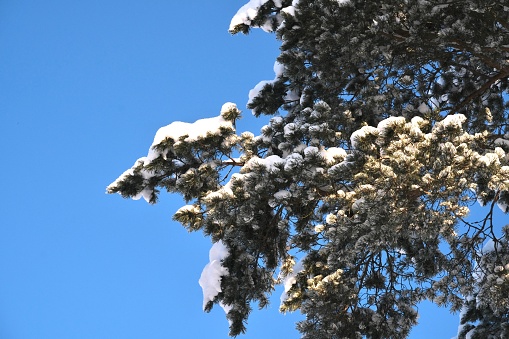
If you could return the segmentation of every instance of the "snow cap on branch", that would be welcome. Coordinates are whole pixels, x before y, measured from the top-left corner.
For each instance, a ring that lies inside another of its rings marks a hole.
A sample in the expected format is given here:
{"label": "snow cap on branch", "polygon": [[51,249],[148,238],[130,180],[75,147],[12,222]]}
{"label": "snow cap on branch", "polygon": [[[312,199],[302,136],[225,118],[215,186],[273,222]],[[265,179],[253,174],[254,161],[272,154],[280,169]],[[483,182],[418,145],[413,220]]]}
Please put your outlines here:
{"label": "snow cap on branch", "polygon": [[228,269],[222,266],[221,262],[227,257],[229,253],[227,248],[222,241],[214,243],[209,252],[209,263],[204,267],[199,280],[199,285],[201,286],[203,293],[203,308],[205,309],[208,303],[213,301],[217,294],[221,292],[221,277],[228,274]]}

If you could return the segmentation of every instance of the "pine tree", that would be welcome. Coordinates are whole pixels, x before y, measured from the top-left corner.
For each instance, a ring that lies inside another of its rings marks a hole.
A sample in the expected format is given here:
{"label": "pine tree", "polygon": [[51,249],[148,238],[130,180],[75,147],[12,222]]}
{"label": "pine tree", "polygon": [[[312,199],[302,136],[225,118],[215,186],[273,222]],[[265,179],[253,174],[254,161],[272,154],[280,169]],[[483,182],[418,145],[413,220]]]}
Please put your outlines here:
{"label": "pine tree", "polygon": [[[183,196],[189,204],[179,209],[173,217],[191,231],[201,231],[215,243],[200,282],[204,290],[204,308],[208,311],[217,303],[226,310],[232,337],[242,333],[254,302],[263,308],[277,283],[285,286],[281,307],[282,312],[300,310],[307,318],[296,325],[304,338],[405,338],[417,320],[416,306],[425,299],[462,313],[458,338],[501,338],[509,334],[509,226],[494,217],[497,205],[506,214],[509,210],[509,106],[507,101],[509,78],[509,1],[365,0],[250,0],[232,19],[230,30],[233,34],[260,28],[273,33],[282,45],[275,67],[275,80],[262,81],[251,91],[248,106],[256,116],[271,116],[259,135],[236,132],[235,123],[241,112],[232,102],[224,105],[219,116],[190,124],[174,123],[159,129],[149,153],[108,187],[107,192],[156,203],[160,188]],[[467,216],[473,206],[487,213],[479,221]]]}

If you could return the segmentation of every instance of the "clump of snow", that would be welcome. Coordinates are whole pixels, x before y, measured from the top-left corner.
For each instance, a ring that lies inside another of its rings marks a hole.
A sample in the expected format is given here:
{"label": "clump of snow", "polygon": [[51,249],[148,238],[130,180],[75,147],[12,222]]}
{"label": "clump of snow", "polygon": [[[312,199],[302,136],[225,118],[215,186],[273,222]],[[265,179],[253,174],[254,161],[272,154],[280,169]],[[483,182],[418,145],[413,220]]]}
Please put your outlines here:
{"label": "clump of snow", "polygon": [[249,160],[244,166],[243,168],[247,170],[251,169],[254,166],[259,165],[263,166],[270,172],[275,172],[279,170],[276,166],[276,164],[284,164],[285,160],[280,157],[276,155],[272,155],[265,158],[254,157]]}
{"label": "clump of snow", "polygon": [[129,176],[132,176],[134,173],[134,168],[145,162],[146,157],[141,157],[143,158],[139,158],[132,167],[123,172],[114,182],[107,186],[107,191],[109,191],[118,185],[119,182],[125,179]]}
{"label": "clump of snow", "polygon": [[460,129],[465,121],[466,121],[466,117],[462,114],[452,114],[454,115],[449,115],[445,117],[442,121],[436,123],[436,124],[433,129],[433,131],[437,132],[441,132],[449,128]]}
{"label": "clump of snow", "polygon": [[424,134],[421,129],[426,123],[426,121],[420,117],[416,116],[411,119],[410,127],[410,136],[415,137],[422,137]]}
{"label": "clump of snow", "polygon": [[289,123],[284,126],[284,133],[285,137],[288,137],[292,135],[296,131],[297,127],[294,123]]}
{"label": "clump of snow", "polygon": [[[468,308],[465,304],[460,311],[459,316],[459,324],[458,328],[457,337],[450,338],[453,339],[457,339],[463,330],[463,329],[465,325],[461,324],[462,319],[465,317],[468,310]],[[467,333],[465,337],[466,339],[470,339],[474,331],[474,328],[467,332]],[[472,300],[472,296],[468,296],[465,298],[467,302],[468,301]]]}
{"label": "clump of snow", "polygon": [[143,197],[143,198],[146,202],[150,202],[151,197],[153,192],[153,190],[147,187],[145,187],[141,192],[131,198],[134,200],[138,200]]}
{"label": "clump of snow", "polygon": [[[190,142],[195,141],[200,138],[203,138],[210,134],[219,134],[221,128],[229,128],[233,130],[232,122],[224,119],[220,114],[219,116],[210,118],[200,119],[192,123],[176,121],[166,126],[162,127],[157,131],[145,162],[145,164],[153,160],[161,155],[166,156],[166,154],[154,149],[154,147],[164,141],[165,139],[170,138],[178,142],[179,138],[187,135],[183,141]],[[231,107],[231,103],[223,105],[222,112],[225,107]]]}
{"label": "clump of snow", "polygon": [[509,212],[509,205],[507,203],[503,202],[502,203],[499,199],[497,202],[497,205],[501,211],[505,213]]}
{"label": "clump of snow", "polygon": [[203,199],[204,202],[206,203],[210,202],[215,199],[220,199],[226,196],[232,196],[231,192],[228,192],[228,190],[221,188],[220,190],[212,192],[206,195]]}
{"label": "clump of snow", "polygon": [[206,195],[203,199],[206,203],[211,201],[217,198],[234,197],[234,194],[232,190],[232,186],[234,181],[238,180],[242,180],[242,178],[246,176],[243,174],[238,173],[234,173],[231,177],[229,181],[217,191],[214,191]]}
{"label": "clump of snow", "polygon": [[241,24],[250,25],[252,20],[258,15],[258,9],[269,0],[250,0],[249,2],[241,7],[234,16],[231,21],[229,28],[230,31],[234,31],[235,27]]}
{"label": "clump of snow", "polygon": [[420,104],[417,109],[421,114],[426,114],[430,112],[430,109],[427,104],[423,102],[423,103]]}
{"label": "clump of snow", "polygon": [[315,154],[319,153],[319,151],[317,147],[313,146],[309,146],[305,148],[303,152],[306,157],[309,157],[315,155]]}
{"label": "clump of snow", "polygon": [[[222,240],[214,243],[209,252],[209,263],[204,267],[199,280],[199,285],[201,286],[203,293],[203,306],[204,310],[209,301],[213,301],[216,296],[222,291],[221,286],[221,277],[228,274],[228,269],[222,266],[222,262],[229,254],[227,247],[223,244]],[[221,305],[227,314],[230,309],[228,305]],[[227,312],[225,306],[228,310]]]}
{"label": "clump of snow", "polygon": [[395,126],[405,124],[406,121],[404,117],[390,117],[388,118],[383,120],[378,124],[377,128],[379,131],[381,135],[386,135],[388,130],[389,130],[395,127]]}
{"label": "clump of snow", "polygon": [[292,16],[295,16],[295,7],[293,6],[289,6],[284,8],[280,11],[282,12]]}
{"label": "clump of snow", "polygon": [[[253,99],[257,97],[262,89],[267,85],[273,84],[276,81],[283,76],[284,70],[284,65],[276,61],[273,68],[275,74],[275,78],[272,80],[264,80],[259,82],[254,88],[250,90],[248,96],[249,100],[248,101],[248,105],[252,103]],[[290,93],[287,95],[295,96],[295,94]]]}
{"label": "clump of snow", "polygon": [[291,193],[288,191],[284,190],[280,190],[274,194],[274,198],[280,200],[282,200],[291,197]]}
{"label": "clump of snow", "polygon": [[237,109],[237,105],[234,103],[230,102],[226,102],[222,107],[220,113],[221,117],[224,114]]}
{"label": "clump of snow", "polygon": [[295,101],[300,100],[301,96],[299,93],[293,90],[290,90],[286,92],[286,94],[283,99],[288,102],[289,101]]}
{"label": "clump of snow", "polygon": [[279,116],[275,116],[270,119],[270,124],[274,126],[281,125],[283,122],[283,118]]}
{"label": "clump of snow", "polygon": [[[496,146],[505,147],[506,149],[509,148],[509,137],[507,134],[504,139],[502,138],[498,138],[495,140],[495,144]],[[509,151],[506,155],[506,160],[509,160]]]}
{"label": "clump of snow", "polygon": [[301,154],[297,153],[292,153],[284,160],[286,160],[284,168],[285,171],[289,172],[293,170],[302,164],[303,160],[303,158]]}
{"label": "clump of snow", "polygon": [[[107,191],[111,191],[118,185],[120,181],[124,180],[129,176],[133,176],[136,170],[144,178],[146,182],[155,175],[158,174],[144,168],[148,165],[155,159],[162,155],[165,160],[168,150],[158,150],[154,148],[168,138],[174,139],[176,145],[181,142],[180,138],[184,136],[183,141],[188,142],[192,142],[210,135],[219,135],[222,129],[229,129],[234,131],[233,122],[223,118],[222,114],[237,108],[235,104],[228,102],[222,106],[221,115],[210,118],[200,119],[192,123],[189,123],[177,121],[170,124],[159,129],[156,134],[146,157],[139,158],[133,166],[121,175],[111,184],[107,187]],[[135,201],[142,197],[149,203],[153,193],[152,189],[145,187],[142,191],[133,197]]]}
{"label": "clump of snow", "polygon": [[287,7],[282,8],[281,12],[285,13],[292,16],[295,16],[296,7],[299,2],[299,0],[293,0],[291,5]]}
{"label": "clump of snow", "polygon": [[[250,26],[253,19],[255,19],[258,14],[260,7],[264,5],[268,0],[251,0],[239,9],[232,19],[230,23],[229,30],[234,31],[236,26],[243,24]],[[265,22],[260,28],[267,32],[271,32],[272,28],[270,22]],[[273,0],[275,7],[280,8],[282,7],[282,0]]]}
{"label": "clump of snow", "polygon": [[497,138],[495,141],[495,145],[509,147],[509,140],[508,140],[501,138]]}
{"label": "clump of snow", "polygon": [[304,269],[304,261],[305,257],[304,257],[295,264],[291,273],[287,276],[286,277],[283,282],[284,290],[280,297],[281,304],[288,299],[288,293],[291,288],[296,282],[296,275]]}
{"label": "clump of snow", "polygon": [[351,138],[351,144],[354,149],[357,149],[359,145],[359,141],[363,139],[368,135],[373,134],[378,134],[378,132],[377,128],[370,126],[365,126],[360,129],[352,133]]}
{"label": "clump of snow", "polygon": [[254,88],[249,91],[248,96],[249,100],[248,101],[248,105],[252,103],[253,99],[257,97],[261,91],[265,86],[265,85],[273,83],[273,81],[267,80],[263,80],[265,81],[260,81]]}
{"label": "clump of snow", "polygon": [[176,213],[177,214],[188,212],[195,213],[195,214],[200,213],[200,208],[196,205],[185,205],[178,209]]}
{"label": "clump of snow", "polygon": [[490,166],[492,164],[500,165],[500,161],[498,155],[495,153],[487,153],[483,156],[481,156],[478,160],[478,161],[486,166]]}
{"label": "clump of snow", "polygon": [[[123,172],[114,182],[107,186],[107,192],[113,190],[120,182],[124,180],[129,176],[134,175],[135,169],[139,172],[146,181],[155,175],[155,173],[145,169],[141,167],[147,163],[147,157],[140,157],[131,168]],[[151,197],[154,191],[146,186],[143,190],[136,195],[131,198],[134,200],[138,200],[143,197],[146,202],[150,202]]]}
{"label": "clump of snow", "polygon": [[481,251],[482,254],[486,254],[495,251],[495,242],[491,239],[487,241],[487,242],[483,247]]}
{"label": "clump of snow", "polygon": [[276,61],[274,64],[273,68],[275,75],[275,77],[276,79],[282,77],[285,69],[284,65]]}
{"label": "clump of snow", "polygon": [[352,205],[352,211],[356,212],[362,209],[365,204],[366,200],[364,198],[360,198],[360,199],[355,200],[353,204]]}

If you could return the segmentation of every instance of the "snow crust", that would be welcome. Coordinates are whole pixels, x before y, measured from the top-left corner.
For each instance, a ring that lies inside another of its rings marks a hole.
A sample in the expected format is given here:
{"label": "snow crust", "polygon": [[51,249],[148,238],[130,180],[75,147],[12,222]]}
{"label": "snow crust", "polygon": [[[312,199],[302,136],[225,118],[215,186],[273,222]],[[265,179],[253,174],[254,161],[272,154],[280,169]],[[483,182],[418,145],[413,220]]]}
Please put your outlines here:
{"label": "snow crust", "polygon": [[[228,269],[222,266],[221,262],[229,255],[228,248],[223,244],[222,240],[214,243],[209,252],[209,263],[204,267],[199,280],[199,285],[201,286],[203,293],[203,306],[204,310],[209,301],[213,301],[216,296],[222,291],[221,286],[221,277],[228,274]],[[227,314],[230,309],[232,308],[227,305],[221,305]]]}

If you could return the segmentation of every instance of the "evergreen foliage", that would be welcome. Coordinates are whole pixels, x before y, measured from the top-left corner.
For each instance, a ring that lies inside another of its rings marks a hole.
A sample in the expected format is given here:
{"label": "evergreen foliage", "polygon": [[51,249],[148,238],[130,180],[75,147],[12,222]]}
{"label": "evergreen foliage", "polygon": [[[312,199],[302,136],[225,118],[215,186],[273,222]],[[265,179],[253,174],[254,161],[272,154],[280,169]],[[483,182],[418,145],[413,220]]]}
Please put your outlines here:
{"label": "evergreen foliage", "polygon": [[[272,116],[258,137],[249,132],[236,134],[235,123],[241,112],[231,103],[224,104],[220,116],[184,126],[175,123],[159,130],[148,156],[141,159],[106,189],[110,192],[155,203],[160,189],[181,194],[190,204],[179,209],[173,217],[191,231],[202,231],[225,249],[221,257],[220,288],[206,299],[206,310],[219,303],[226,311],[232,337],[242,333],[254,302],[264,308],[276,284],[284,284],[281,311],[301,311],[307,318],[297,325],[304,338],[405,338],[417,320],[416,305],[425,299],[462,313],[458,338],[504,338],[509,336],[509,226],[494,217],[497,206],[506,214],[509,210],[509,106],[507,101],[509,78],[509,1],[380,0],[251,0],[232,18],[231,33],[247,33],[256,26],[275,33],[282,50],[275,67],[276,79],[262,82],[250,93],[249,107],[256,116]],[[475,221],[468,213],[477,203],[484,216]]]}

